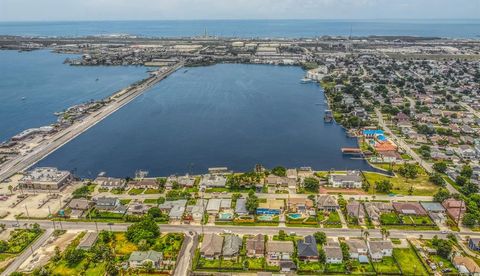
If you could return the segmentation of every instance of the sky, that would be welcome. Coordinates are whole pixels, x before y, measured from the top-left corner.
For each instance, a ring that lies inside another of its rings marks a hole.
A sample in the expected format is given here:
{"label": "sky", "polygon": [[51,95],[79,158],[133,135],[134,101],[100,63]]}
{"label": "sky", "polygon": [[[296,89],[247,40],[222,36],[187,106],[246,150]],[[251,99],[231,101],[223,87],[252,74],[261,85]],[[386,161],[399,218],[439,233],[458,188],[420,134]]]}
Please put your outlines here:
{"label": "sky", "polygon": [[0,21],[59,21],[66,20],[70,21],[85,20],[160,20],[183,19],[480,19],[480,0],[0,0]]}

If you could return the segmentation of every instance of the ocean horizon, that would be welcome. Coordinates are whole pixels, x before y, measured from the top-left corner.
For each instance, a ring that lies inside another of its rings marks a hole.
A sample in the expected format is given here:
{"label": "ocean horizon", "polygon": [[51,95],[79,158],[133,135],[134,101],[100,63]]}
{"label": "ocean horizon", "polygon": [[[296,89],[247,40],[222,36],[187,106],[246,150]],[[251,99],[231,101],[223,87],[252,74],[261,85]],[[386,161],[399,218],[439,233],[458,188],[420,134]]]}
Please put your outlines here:
{"label": "ocean horizon", "polygon": [[480,19],[415,19],[411,20],[403,19],[343,19],[274,19],[270,20],[260,19],[248,20],[224,19],[222,20],[131,20],[125,21],[119,20],[97,21],[8,21],[0,22],[0,35],[11,35],[41,37],[74,37],[104,35],[124,35],[146,37],[163,37],[167,38],[201,36],[206,33],[210,36],[248,38],[302,38],[326,36],[350,36],[354,37],[377,36],[403,36],[480,39]]}

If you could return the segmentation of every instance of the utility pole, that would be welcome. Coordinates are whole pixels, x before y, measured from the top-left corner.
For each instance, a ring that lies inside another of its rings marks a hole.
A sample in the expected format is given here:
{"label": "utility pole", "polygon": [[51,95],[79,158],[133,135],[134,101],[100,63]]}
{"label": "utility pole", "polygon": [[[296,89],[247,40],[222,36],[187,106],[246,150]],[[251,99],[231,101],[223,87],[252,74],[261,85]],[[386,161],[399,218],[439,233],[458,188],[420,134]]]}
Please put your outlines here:
{"label": "utility pole", "polygon": [[29,220],[30,218],[28,210],[26,203],[24,206],[26,211],[27,217]]}
{"label": "utility pole", "polygon": [[50,206],[49,205],[47,206],[49,211],[49,215],[52,219],[53,226],[54,230],[56,227],[54,219],[52,218],[51,209],[50,211]]}

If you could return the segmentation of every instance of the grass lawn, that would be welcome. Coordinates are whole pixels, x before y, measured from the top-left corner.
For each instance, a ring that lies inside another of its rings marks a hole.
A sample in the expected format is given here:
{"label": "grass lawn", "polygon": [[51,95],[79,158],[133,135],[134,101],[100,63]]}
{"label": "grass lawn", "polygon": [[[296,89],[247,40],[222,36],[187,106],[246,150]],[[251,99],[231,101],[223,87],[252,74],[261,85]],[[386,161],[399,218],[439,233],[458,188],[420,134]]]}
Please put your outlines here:
{"label": "grass lawn", "polygon": [[218,193],[225,192],[229,192],[231,191],[227,188],[219,187],[217,188],[210,188],[206,189],[206,191],[204,192],[211,193]]}
{"label": "grass lawn", "polygon": [[342,227],[341,223],[340,216],[337,211],[332,211],[334,212],[329,212],[327,220],[323,222],[324,227],[329,228],[340,228]]}
{"label": "grass lawn", "polygon": [[299,261],[298,264],[298,271],[302,272],[315,273],[322,273],[324,269],[324,265],[319,262],[306,262]]}
{"label": "grass lawn", "polygon": [[414,224],[418,225],[429,224],[434,224],[428,216],[402,216],[402,220],[404,224]]}
{"label": "grass lawn", "polygon": [[383,273],[387,273],[400,275],[401,274],[400,270],[394,260],[393,257],[384,257],[382,261],[373,263],[373,265],[378,274]]}
{"label": "grass lawn", "polygon": [[130,203],[131,201],[131,199],[121,199],[120,202],[122,205],[126,205]]}
{"label": "grass lawn", "polygon": [[383,225],[396,224],[400,223],[400,219],[398,215],[396,213],[392,212],[390,213],[385,213],[381,214],[380,219],[381,224]]}
{"label": "grass lawn", "polygon": [[142,194],[145,190],[146,189],[141,189],[133,188],[129,190],[128,193],[130,195],[137,195]]}
{"label": "grass lawn", "polygon": [[246,260],[248,263],[248,269],[251,270],[263,270],[265,263],[265,258],[246,258]]}
{"label": "grass lawn", "polygon": [[113,194],[121,194],[125,193],[125,190],[123,189],[114,188],[109,191]]}
{"label": "grass lawn", "polygon": [[[374,188],[375,182],[385,180],[389,180],[393,185],[392,193],[403,195],[409,195],[409,189],[413,186],[413,191],[412,195],[417,196],[430,196],[434,194],[438,191],[439,187],[431,182],[429,180],[429,175],[423,170],[425,169],[419,167],[419,171],[418,176],[414,179],[407,179],[397,174],[396,176],[391,177],[386,175],[373,172],[363,172],[366,179],[371,185],[369,192],[371,194],[375,194]],[[398,164],[394,166],[394,172],[398,168]]]}
{"label": "grass lawn", "polygon": [[199,188],[195,186],[196,187],[185,188],[185,191],[190,193],[194,193],[199,192]]}
{"label": "grass lawn", "polygon": [[354,274],[358,274],[362,275],[369,274],[375,274],[375,271],[371,263],[361,263],[357,261],[359,260],[352,260],[352,268],[351,273]]}
{"label": "grass lawn", "polygon": [[159,194],[160,192],[160,190],[156,189],[146,189],[144,192],[144,194]]}
{"label": "grass lawn", "polygon": [[393,255],[400,266],[404,275],[428,275],[427,271],[411,247],[407,248],[393,248]]}
{"label": "grass lawn", "polygon": [[163,235],[156,240],[154,245],[153,245],[152,249],[159,252],[162,252],[165,259],[176,259],[177,255],[180,250],[183,240],[183,234],[179,233],[169,233]]}
{"label": "grass lawn", "polygon": [[210,260],[203,258],[200,257],[198,261],[197,266],[198,268],[211,269],[215,269],[220,268],[220,260],[218,259],[214,260]]}
{"label": "grass lawn", "polygon": [[225,260],[225,259],[221,261],[221,267],[224,269],[241,269],[243,268],[243,264],[241,260]]}
{"label": "grass lawn", "polygon": [[344,273],[345,271],[345,267],[343,263],[339,264],[326,264],[325,267],[325,272],[332,273]]}
{"label": "grass lawn", "polygon": [[148,204],[157,204],[158,199],[145,199],[143,202],[143,203]]}
{"label": "grass lawn", "polygon": [[115,253],[119,255],[127,255],[138,249],[137,245],[127,240],[125,236],[125,233],[121,232],[122,233],[117,232],[115,234],[114,232],[115,238]]}

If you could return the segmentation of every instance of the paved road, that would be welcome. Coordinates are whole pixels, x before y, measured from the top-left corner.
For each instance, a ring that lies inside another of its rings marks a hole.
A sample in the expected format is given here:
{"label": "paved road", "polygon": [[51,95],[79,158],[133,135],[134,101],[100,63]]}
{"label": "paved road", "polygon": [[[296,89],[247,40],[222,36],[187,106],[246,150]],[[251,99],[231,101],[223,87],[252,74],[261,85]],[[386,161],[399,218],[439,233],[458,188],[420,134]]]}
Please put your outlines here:
{"label": "paved road", "polygon": [[51,153],[93,126],[119,109],[143,93],[155,84],[163,79],[183,66],[184,62],[179,62],[179,63],[167,70],[159,74],[133,89],[125,95],[97,111],[92,113],[81,121],[55,134],[38,146],[31,152],[25,155],[20,155],[15,158],[8,161],[1,166],[0,171],[0,182],[6,179],[17,172],[25,170]]}
{"label": "paved road", "polygon": [[[433,196],[406,196],[372,195],[354,195],[344,194],[343,197],[349,199],[351,198],[359,200],[371,200],[394,201],[429,201],[433,200]],[[156,199],[160,197],[165,197],[165,194],[141,194],[137,195],[121,194],[115,194],[104,192],[105,193],[100,193],[94,196],[96,197],[109,196],[113,197],[117,197],[123,199],[141,200],[148,199]],[[301,198],[308,198],[309,194],[274,194],[258,193],[256,194],[259,198],[276,199]],[[230,198],[232,194],[228,193],[226,194],[218,193],[205,193],[204,199],[217,198]],[[249,193],[241,193],[243,197],[247,197]]]}
{"label": "paved road", "polygon": [[[203,228],[203,233],[219,233],[225,230],[229,230],[237,234],[261,234],[270,235],[277,234],[279,230],[283,230],[287,232],[294,232],[299,235],[305,235],[312,234],[317,231],[322,231],[331,236],[357,237],[361,236],[361,229],[327,228],[293,227],[251,226],[228,226],[206,225],[202,226],[198,225],[187,225],[183,224],[177,225],[169,225],[159,225],[161,232],[180,232],[191,231],[201,233]],[[76,222],[62,221],[62,229],[67,230],[88,230],[93,231],[100,230],[125,231],[130,224],[128,223],[117,223],[113,224],[89,222]],[[446,236],[437,230],[400,230],[390,229],[390,237],[395,238],[400,238],[417,237],[422,234],[426,239],[435,235]],[[34,223],[38,223],[42,228],[53,229],[53,225],[52,221],[44,220],[20,220],[20,225]],[[371,237],[381,237],[380,229],[367,229]],[[480,233],[471,231],[462,231],[457,234],[480,237]],[[0,220],[3,223],[10,227],[17,222],[14,220]],[[55,225],[59,228],[58,221]]]}
{"label": "paved road", "polygon": [[465,103],[462,102],[460,103],[459,104],[477,117],[480,118],[480,112],[479,112],[475,110],[471,107]]}
{"label": "paved road", "polygon": [[191,263],[193,259],[195,250],[198,246],[198,234],[194,232],[191,234],[188,232],[186,232],[184,242],[177,258],[177,262],[175,270],[173,275],[182,275],[182,276],[190,274]]}
{"label": "paved road", "polygon": [[15,259],[5,270],[1,275],[2,276],[7,276],[16,271],[20,266],[23,262],[25,262],[28,257],[45,243],[49,237],[50,237],[54,230],[53,228],[47,228],[47,229],[43,235],[35,241],[32,245],[28,247],[17,257]]}
{"label": "paved road", "polygon": [[[425,161],[413,150],[411,148],[405,141],[394,134],[386,124],[383,118],[381,111],[377,108],[375,108],[376,115],[377,115],[379,124],[387,134],[391,137],[393,141],[409,155],[413,158],[413,160],[419,164],[429,173],[433,173],[434,170],[431,164]],[[452,185],[445,181],[446,187],[450,193],[459,193]]]}

